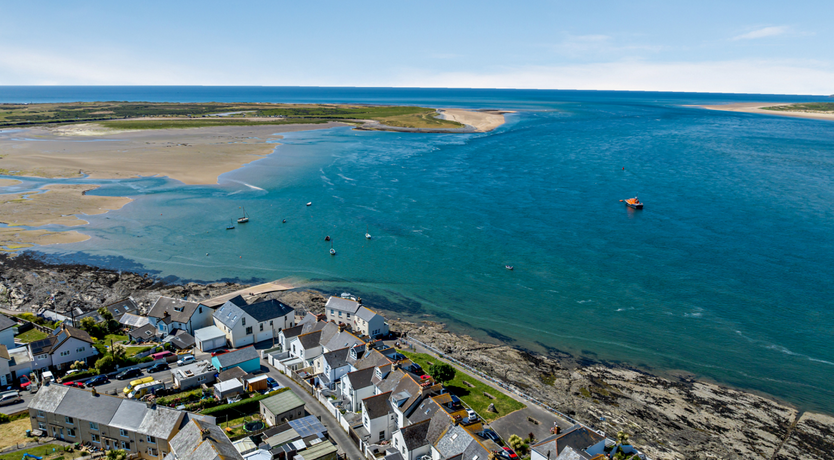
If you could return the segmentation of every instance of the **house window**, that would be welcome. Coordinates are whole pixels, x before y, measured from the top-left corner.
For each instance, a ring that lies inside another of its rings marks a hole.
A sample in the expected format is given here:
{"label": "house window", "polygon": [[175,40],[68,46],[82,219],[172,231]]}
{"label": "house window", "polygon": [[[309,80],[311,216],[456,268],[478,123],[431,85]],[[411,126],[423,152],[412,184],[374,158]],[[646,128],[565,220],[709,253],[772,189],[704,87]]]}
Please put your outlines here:
{"label": "house window", "polygon": [[157,449],[152,447],[148,447],[147,450],[147,454],[151,455],[152,456],[158,456]]}
{"label": "house window", "polygon": [[398,447],[398,438],[396,437],[394,437],[394,446],[397,447]]}
{"label": "house window", "polygon": [[72,428],[68,428],[67,431],[67,435],[70,437],[75,437],[75,430]]}
{"label": "house window", "polygon": [[246,335],[250,335],[254,332],[253,331],[251,326],[246,328]]}
{"label": "house window", "polygon": [[94,434],[92,434],[91,437],[92,442],[99,443],[100,443],[100,439],[98,435]]}
{"label": "house window", "polygon": [[119,432],[120,436],[124,437],[128,437],[128,433],[124,429],[120,429]]}
{"label": "house window", "polygon": [[245,317],[243,318],[242,319],[242,325],[244,325],[245,327],[246,323]]}
{"label": "house window", "polygon": [[126,450],[130,450],[130,442],[128,441],[121,441],[121,445],[122,449]]}
{"label": "house window", "polygon": [[271,321],[269,323],[271,327],[273,324],[273,320],[269,320]]}
{"label": "house window", "polygon": [[77,348],[76,352],[80,353],[84,351],[85,351],[85,347],[80,347],[78,348]]}
{"label": "house window", "polygon": [[69,350],[65,351],[64,351],[60,353],[60,356],[67,356],[71,353],[70,352]]}
{"label": "house window", "polygon": [[37,416],[41,418],[44,418],[44,412],[40,410],[37,411]]}
{"label": "house window", "polygon": [[206,380],[206,377],[204,376],[199,376],[197,380],[198,382],[202,382]]}
{"label": "house window", "polygon": [[98,431],[99,428],[97,423],[95,422],[90,422],[90,429],[93,431]]}
{"label": "house window", "polygon": [[198,310],[198,314],[199,312],[201,315],[202,311],[202,306],[200,306]]}
{"label": "house window", "polygon": [[379,434],[379,438],[380,440],[384,440],[385,436],[385,432],[383,429]]}
{"label": "house window", "polygon": [[156,444],[156,438],[152,436],[147,436],[147,442],[152,444]]}
{"label": "house window", "polygon": [[39,420],[38,424],[38,428],[42,430],[46,430],[46,424],[44,422],[40,422]]}
{"label": "house window", "polygon": [[65,416],[65,422],[70,425],[72,425],[74,424],[74,420],[73,417]]}
{"label": "house window", "polygon": [[260,323],[260,331],[262,332],[264,330],[264,326],[263,323]]}

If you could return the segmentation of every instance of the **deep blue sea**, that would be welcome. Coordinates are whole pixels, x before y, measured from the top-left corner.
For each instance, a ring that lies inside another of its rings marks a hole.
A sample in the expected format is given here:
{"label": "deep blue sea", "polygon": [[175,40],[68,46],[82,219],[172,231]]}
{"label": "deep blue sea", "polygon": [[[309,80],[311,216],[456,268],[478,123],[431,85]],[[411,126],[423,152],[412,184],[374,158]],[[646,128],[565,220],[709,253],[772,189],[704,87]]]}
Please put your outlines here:
{"label": "deep blue sea", "polygon": [[[755,101],[832,101],[826,97],[589,91],[224,87],[0,87],[1,102],[41,102],[93,100],[296,102],[355,102],[517,110],[503,127],[489,133],[464,135],[363,132],[342,128],[285,134],[272,155],[224,175],[215,186],[189,186],[164,178],[90,182],[107,184],[95,193],[135,198],[121,210],[91,217],[81,230],[93,237],[85,243],[38,248],[53,257],[189,280],[270,280],[288,277],[330,293],[351,292],[407,318],[437,318],[456,330],[544,352],[554,348],[588,358],[622,362],[660,372],[684,370],[715,381],[771,394],[804,408],[834,413],[834,147],[834,122],[714,111],[685,105]],[[224,227],[245,206],[253,221],[230,232]],[[619,201],[637,194],[646,206],[641,212],[628,209]],[[56,180],[28,179],[17,190],[37,187]],[[330,235],[339,254],[332,258],[323,236]]]}

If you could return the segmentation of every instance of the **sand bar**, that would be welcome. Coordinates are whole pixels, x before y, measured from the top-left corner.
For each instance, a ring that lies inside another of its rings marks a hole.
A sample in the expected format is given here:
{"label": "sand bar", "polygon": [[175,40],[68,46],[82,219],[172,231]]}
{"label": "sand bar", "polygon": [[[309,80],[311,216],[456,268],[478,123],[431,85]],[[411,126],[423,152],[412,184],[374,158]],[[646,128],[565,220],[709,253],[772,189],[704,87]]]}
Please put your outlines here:
{"label": "sand bar", "polygon": [[39,127],[13,133],[0,133],[0,172],[13,175],[48,177],[82,177],[114,179],[161,175],[190,184],[216,184],[219,175],[238,168],[271,153],[275,147],[275,143],[267,144],[267,140],[280,138],[276,133],[329,128],[346,125],[340,123],[264,125],[256,126],[224,126],[178,129],[128,130],[110,130],[94,124],[81,124],[52,128]]}
{"label": "sand bar", "polygon": [[83,225],[89,222],[75,216],[81,214],[94,215],[121,208],[132,200],[125,197],[114,197],[90,195],[85,192],[98,188],[98,185],[80,184],[51,184],[41,187],[42,193],[24,193],[0,195],[0,222],[13,226],[24,226],[35,227],[52,224],[67,226],[76,226]]}
{"label": "sand bar", "polygon": [[477,132],[485,132],[493,130],[505,123],[504,113],[512,113],[508,111],[476,111],[461,109],[440,109],[440,118],[454,121],[474,127]]}
{"label": "sand bar", "polygon": [[36,244],[43,245],[74,243],[85,241],[91,238],[87,235],[82,234],[76,231],[63,231],[59,232],[40,229],[32,230],[26,230],[14,227],[0,228],[0,250],[6,252],[19,250],[31,247]]}
{"label": "sand bar", "polygon": [[712,105],[697,105],[697,107],[713,110],[737,112],[782,116],[827,120],[834,120],[834,113],[803,112],[801,111],[785,111],[765,110],[761,108],[765,107],[784,106],[794,104],[792,103],[732,103],[734,104]]}
{"label": "sand bar", "polygon": [[18,180],[12,179],[6,179],[0,178],[0,187],[4,187],[17,185],[22,183],[23,182]]}

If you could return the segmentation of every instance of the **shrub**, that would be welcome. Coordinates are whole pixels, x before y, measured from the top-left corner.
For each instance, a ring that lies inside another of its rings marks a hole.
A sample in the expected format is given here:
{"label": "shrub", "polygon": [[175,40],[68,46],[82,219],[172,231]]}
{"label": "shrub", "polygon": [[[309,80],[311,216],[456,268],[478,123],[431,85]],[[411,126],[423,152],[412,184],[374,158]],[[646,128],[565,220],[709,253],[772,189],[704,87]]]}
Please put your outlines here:
{"label": "shrub", "polygon": [[116,364],[114,358],[110,354],[99,359],[96,363],[96,368],[99,373],[104,373],[109,372],[115,369]]}
{"label": "shrub", "polygon": [[0,424],[5,424],[10,422],[11,420],[9,416],[5,414],[0,413]]}
{"label": "shrub", "polygon": [[515,451],[520,454],[524,445],[524,441],[517,435],[513,434],[508,438],[508,443],[511,447]]}

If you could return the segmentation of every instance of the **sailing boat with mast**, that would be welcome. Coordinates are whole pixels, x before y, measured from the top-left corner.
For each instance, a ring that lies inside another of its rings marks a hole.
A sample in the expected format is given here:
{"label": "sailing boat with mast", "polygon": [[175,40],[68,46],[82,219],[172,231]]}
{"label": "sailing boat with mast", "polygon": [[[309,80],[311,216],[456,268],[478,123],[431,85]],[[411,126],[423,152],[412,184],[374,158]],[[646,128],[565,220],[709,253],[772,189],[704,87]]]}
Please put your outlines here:
{"label": "sailing boat with mast", "polygon": [[233,222],[233,219],[230,219],[230,224],[225,228],[228,230],[236,229],[235,228],[235,226]]}
{"label": "sailing boat with mast", "polygon": [[369,232],[369,227],[370,226],[366,227],[366,231],[365,236],[366,239],[371,239],[372,237],[370,233]]}
{"label": "sailing boat with mast", "polygon": [[335,256],[336,255],[336,251],[333,247],[333,241],[331,237],[331,243],[330,254],[331,256]]}
{"label": "sailing boat with mast", "polygon": [[241,208],[243,211],[243,217],[238,218],[237,221],[240,224],[247,223],[249,220],[249,218],[246,213],[245,208],[246,207],[241,206]]}

